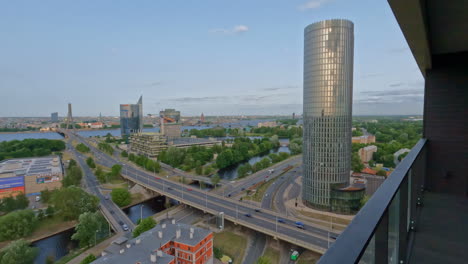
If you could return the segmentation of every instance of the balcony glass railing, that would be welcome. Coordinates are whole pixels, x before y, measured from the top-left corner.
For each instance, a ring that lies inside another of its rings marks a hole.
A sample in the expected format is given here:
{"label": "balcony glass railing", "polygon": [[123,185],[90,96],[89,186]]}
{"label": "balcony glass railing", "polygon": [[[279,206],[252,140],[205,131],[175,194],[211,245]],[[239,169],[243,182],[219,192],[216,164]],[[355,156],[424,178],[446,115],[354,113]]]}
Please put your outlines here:
{"label": "balcony glass railing", "polygon": [[321,258],[318,263],[338,263],[342,264],[349,263],[407,263],[410,256],[410,247],[412,243],[415,224],[423,197],[426,162],[426,139],[421,139],[387,179],[374,194],[336,241]]}

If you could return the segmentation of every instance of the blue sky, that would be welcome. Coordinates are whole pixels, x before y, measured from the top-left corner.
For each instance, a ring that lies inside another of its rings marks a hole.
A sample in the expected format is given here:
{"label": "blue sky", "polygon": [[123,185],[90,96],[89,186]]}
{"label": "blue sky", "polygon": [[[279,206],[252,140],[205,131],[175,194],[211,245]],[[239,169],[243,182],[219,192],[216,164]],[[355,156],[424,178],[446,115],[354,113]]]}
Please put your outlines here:
{"label": "blue sky", "polygon": [[75,115],[118,115],[120,103],[135,103],[142,93],[145,113],[155,113],[163,108],[177,108],[185,115],[199,115],[202,111],[206,115],[281,114],[302,113],[303,30],[309,23],[332,18],[345,18],[355,22],[354,87],[354,114],[420,114],[422,109],[423,79],[387,2],[383,0],[239,0],[235,1],[221,0],[84,1],[26,1],[0,1],[0,27],[1,37],[0,62],[0,83],[1,97],[0,116],[46,116],[56,111],[62,116],[66,115],[67,103],[72,101]]}

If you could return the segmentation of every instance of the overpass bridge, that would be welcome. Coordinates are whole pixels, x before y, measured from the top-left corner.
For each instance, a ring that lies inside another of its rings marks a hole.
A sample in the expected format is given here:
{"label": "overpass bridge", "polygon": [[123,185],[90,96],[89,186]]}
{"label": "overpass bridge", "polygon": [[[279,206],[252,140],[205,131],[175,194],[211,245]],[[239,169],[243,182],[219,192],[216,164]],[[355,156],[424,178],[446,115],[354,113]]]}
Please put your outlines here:
{"label": "overpass bridge", "polygon": [[[94,153],[97,158],[96,162],[108,167],[118,163],[125,166],[123,177],[129,181],[136,183],[150,190],[161,194],[203,211],[214,215],[218,215],[222,212],[225,219],[237,224],[241,225],[304,248],[321,254],[325,252],[329,244],[335,241],[331,240],[328,236],[337,234],[321,226],[289,216],[284,215],[274,211],[263,209],[259,212],[257,207],[210,192],[192,188],[190,186],[168,180],[153,173],[142,171],[134,167],[124,163],[98,150],[81,138],[71,135],[82,143],[87,144]],[[295,226],[295,221],[300,221],[304,223],[305,229],[300,229]],[[281,224],[278,219],[283,220]]]}

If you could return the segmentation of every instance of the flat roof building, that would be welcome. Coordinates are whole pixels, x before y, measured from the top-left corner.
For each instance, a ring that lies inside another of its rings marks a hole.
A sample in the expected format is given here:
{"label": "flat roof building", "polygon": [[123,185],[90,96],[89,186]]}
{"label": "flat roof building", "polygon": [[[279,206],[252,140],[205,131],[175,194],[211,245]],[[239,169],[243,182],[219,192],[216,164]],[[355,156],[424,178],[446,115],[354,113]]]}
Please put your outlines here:
{"label": "flat roof building", "polygon": [[50,190],[61,187],[63,178],[64,177],[62,164],[59,156],[51,156],[49,157],[13,159],[7,160],[0,163],[0,197],[3,197],[11,195],[15,196],[19,193],[33,194],[38,193],[43,190],[50,189]]}
{"label": "flat roof building", "polygon": [[163,134],[159,133],[135,133],[130,136],[129,141],[129,153],[135,153],[139,155],[143,155],[150,158],[157,158],[160,152],[167,149],[167,141]]}
{"label": "flat roof building", "polygon": [[59,121],[58,116],[58,112],[53,112],[55,113],[51,113],[51,122],[53,123],[57,123]]}
{"label": "flat roof building", "polygon": [[213,264],[213,236],[212,231],[183,224],[177,224],[174,219],[171,220],[164,220],[152,229],[145,232],[139,236],[129,240],[124,236],[112,242],[112,244],[101,253],[101,257],[92,263],[97,264],[114,263],[131,264],[139,263],[142,264],[150,264],[154,263],[161,264],[174,264],[178,263],[191,264]]}
{"label": "flat roof building", "polygon": [[358,150],[358,154],[362,162],[366,162],[367,163],[371,160],[373,159],[373,153],[377,152],[378,148],[374,145],[369,145],[371,146],[367,146]]}

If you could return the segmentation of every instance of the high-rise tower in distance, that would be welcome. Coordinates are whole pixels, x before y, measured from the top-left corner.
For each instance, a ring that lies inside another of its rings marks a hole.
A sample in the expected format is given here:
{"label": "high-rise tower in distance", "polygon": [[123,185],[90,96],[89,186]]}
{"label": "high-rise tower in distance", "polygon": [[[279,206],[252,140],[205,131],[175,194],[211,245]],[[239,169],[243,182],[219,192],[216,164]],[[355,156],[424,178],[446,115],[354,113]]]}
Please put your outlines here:
{"label": "high-rise tower in distance", "polygon": [[304,171],[302,187],[302,196],[304,203],[311,207],[324,210],[331,210],[331,194],[337,189],[348,187],[351,168],[351,140],[353,73],[354,25],[351,21],[340,19],[332,19],[311,24],[305,28],[304,37],[304,72],[303,117],[304,123],[303,146],[303,161]]}
{"label": "high-rise tower in distance", "polygon": [[138,104],[120,104],[120,117],[121,133],[122,137],[129,136],[133,133],[138,133],[143,131],[143,122],[142,101],[142,97],[141,95],[137,103]]}

